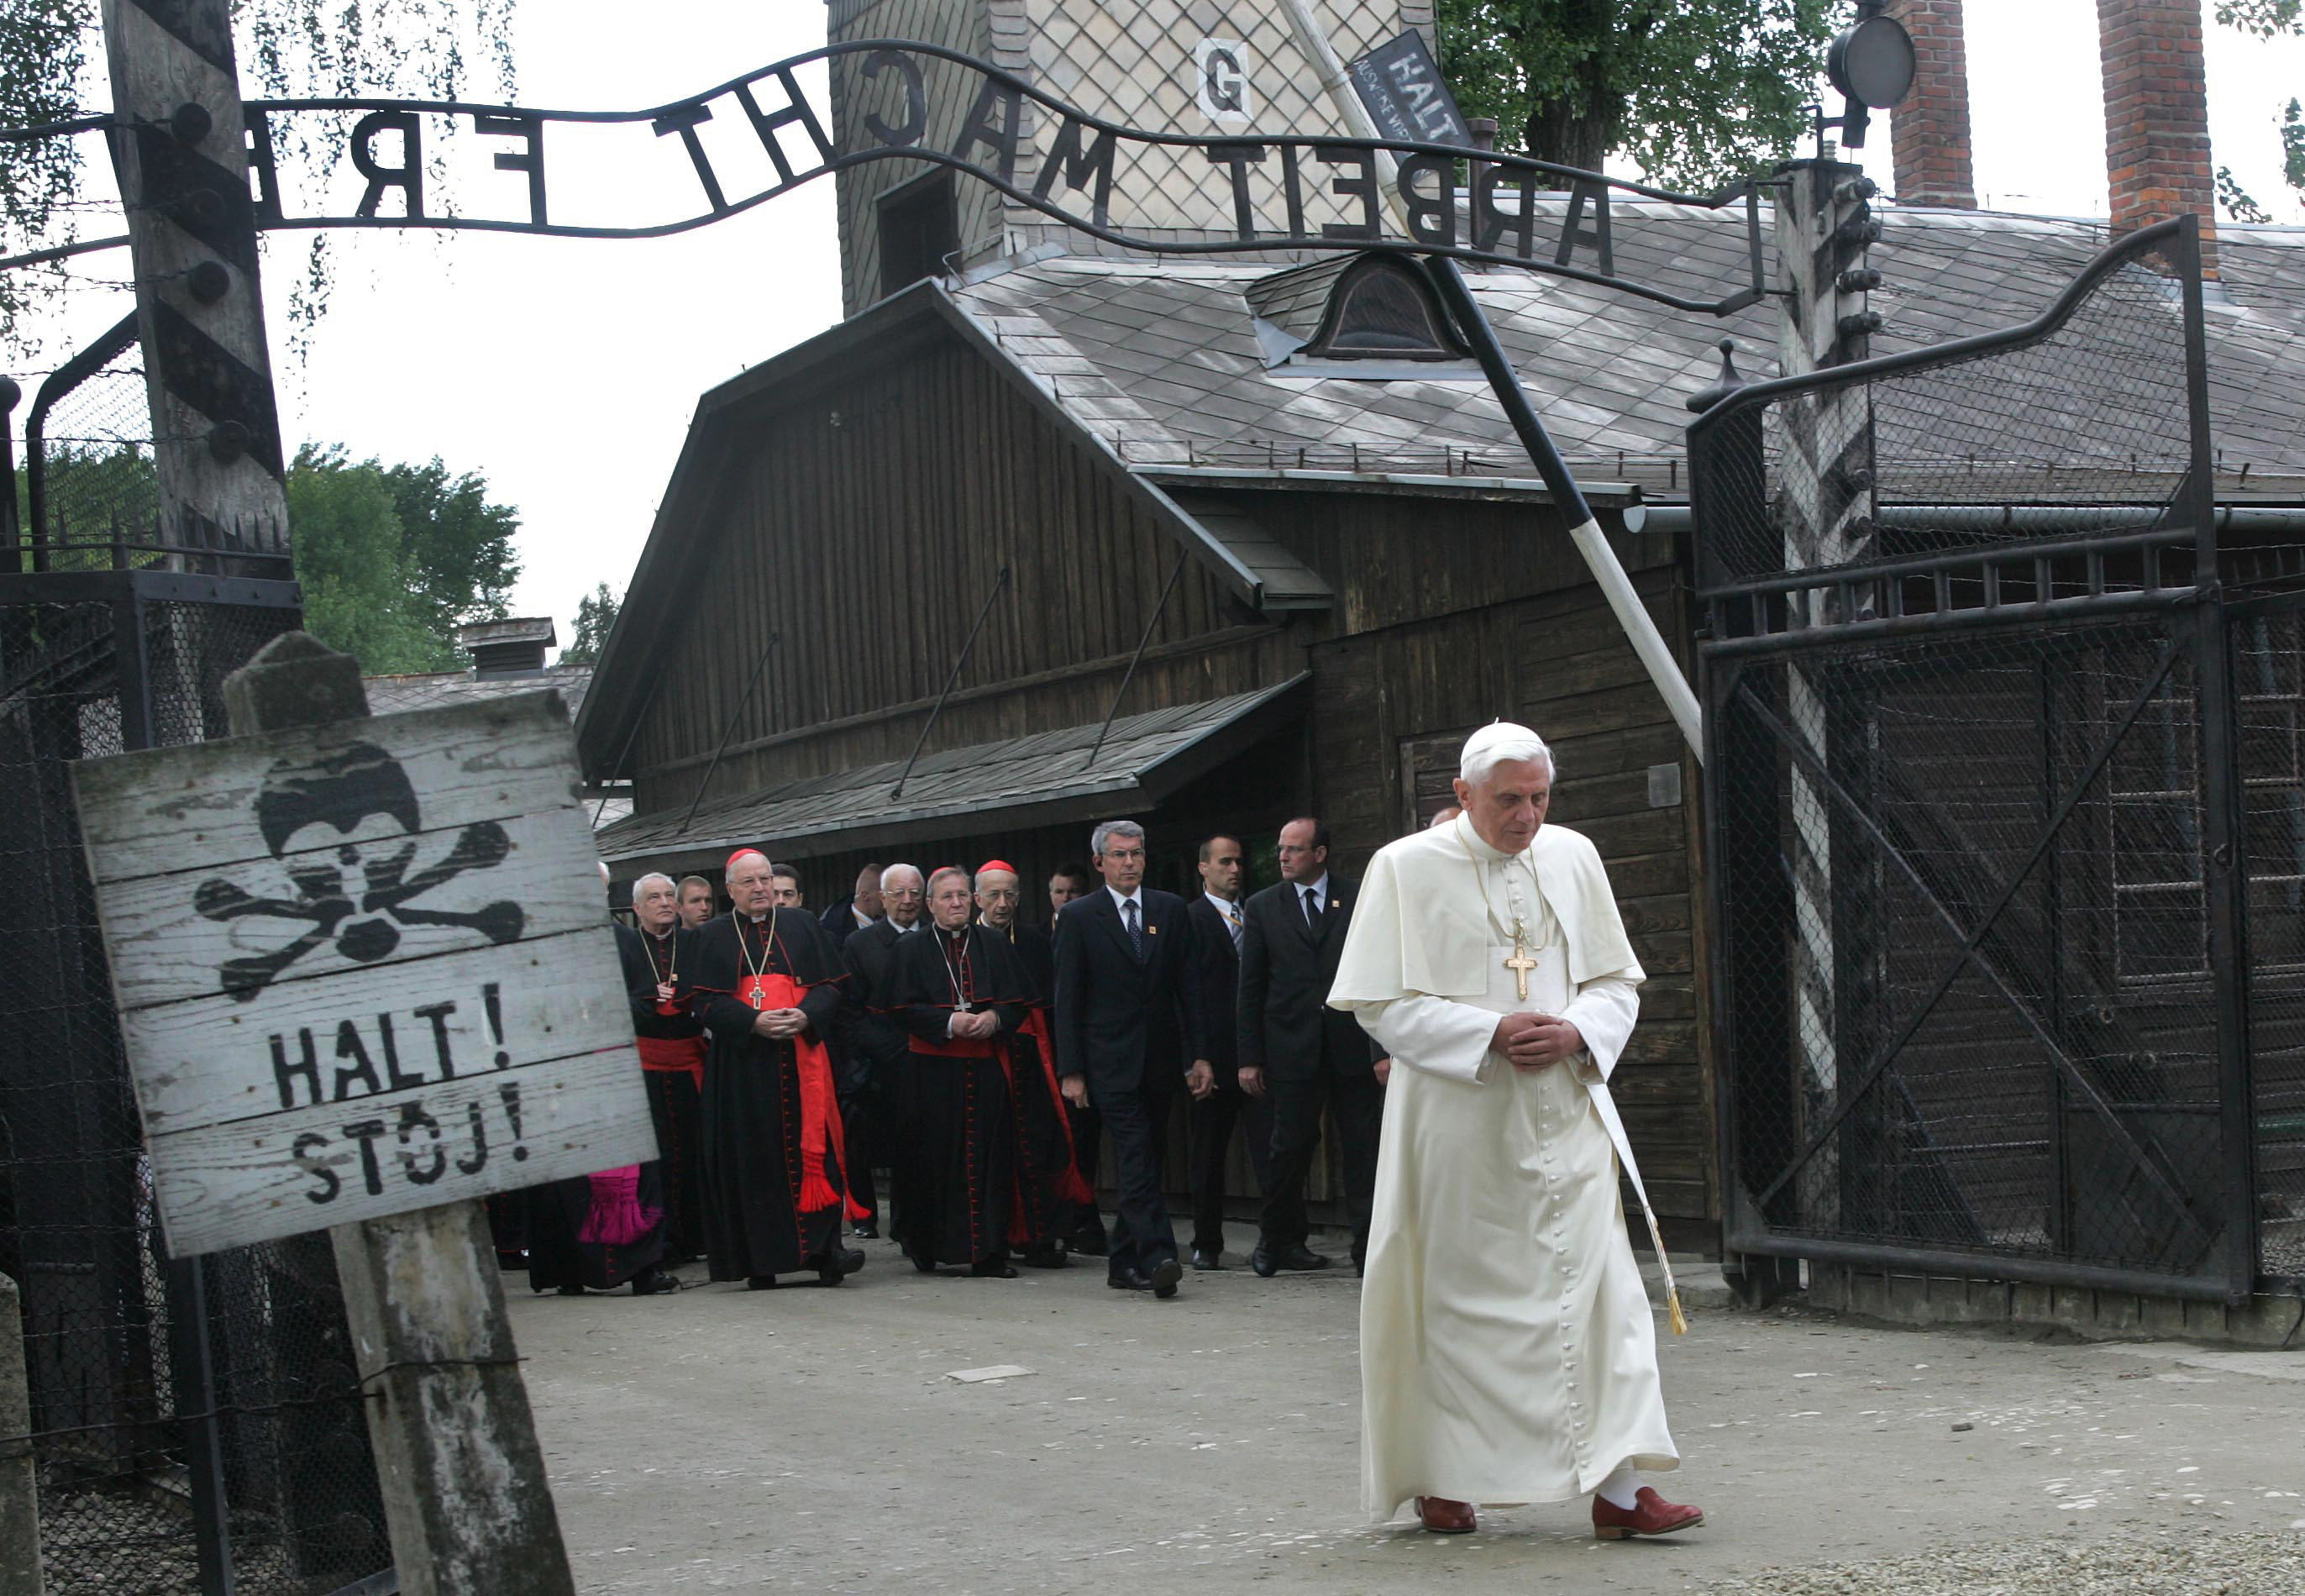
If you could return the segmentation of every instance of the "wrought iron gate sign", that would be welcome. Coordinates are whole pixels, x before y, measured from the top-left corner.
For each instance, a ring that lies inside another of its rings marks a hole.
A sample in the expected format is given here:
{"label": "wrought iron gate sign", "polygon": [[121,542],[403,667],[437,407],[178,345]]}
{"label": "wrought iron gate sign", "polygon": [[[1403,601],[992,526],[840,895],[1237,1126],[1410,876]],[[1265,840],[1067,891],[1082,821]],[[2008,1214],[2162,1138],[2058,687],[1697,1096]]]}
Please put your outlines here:
{"label": "wrought iron gate sign", "polygon": [[539,695],[119,756],[75,766],[75,787],[161,1218],[172,1256],[181,1257],[634,1163],[656,1154],[619,968],[581,803],[573,743],[557,697]]}
{"label": "wrought iron gate sign", "polygon": [[[244,105],[252,194],[161,124],[133,129],[166,191],[147,196],[202,229],[259,228],[416,227],[627,240],[679,233],[736,215],[823,175],[893,157],[931,162],[982,181],[1017,202],[1099,240],[1169,256],[1297,249],[1406,250],[1525,268],[1606,286],[1697,314],[1727,315],[1759,301],[1767,285],[1756,182],[1706,195],[1682,194],[1549,163],[1406,136],[1374,140],[1166,134],[1129,128],[1076,109],[1018,76],[960,52],[918,42],[880,39],[838,43],[774,64],[677,103],[632,112],[567,112],[466,102],[350,98],[252,100]],[[1612,193],[1744,213],[1745,271],[1712,299],[1692,298],[1619,272],[1605,242]],[[609,222],[556,220],[550,178],[581,130],[644,126],[664,151],[664,179],[646,193],[680,198],[672,216]],[[1133,231],[1125,219],[1145,155],[1166,149],[1220,172],[1221,212],[1202,219],[1193,236]],[[857,86],[893,101],[858,118],[847,147],[836,140],[829,109],[810,102],[798,70],[821,62],[835,72],[855,56]],[[481,208],[446,208],[427,189],[454,132],[472,135],[498,178],[458,184]],[[304,210],[291,197],[342,164],[353,176]],[[1537,214],[1539,192],[1573,188],[1583,203],[1558,218]],[[1396,161],[1406,234],[1387,216],[1382,166]],[[125,243],[124,238],[90,241],[0,261],[2,267]],[[1344,220],[1314,220],[1308,213],[1340,201]],[[92,117],[50,132],[109,127],[111,117]],[[957,127],[949,140],[931,141],[931,128]],[[1040,119],[1055,131],[1040,143]]]}

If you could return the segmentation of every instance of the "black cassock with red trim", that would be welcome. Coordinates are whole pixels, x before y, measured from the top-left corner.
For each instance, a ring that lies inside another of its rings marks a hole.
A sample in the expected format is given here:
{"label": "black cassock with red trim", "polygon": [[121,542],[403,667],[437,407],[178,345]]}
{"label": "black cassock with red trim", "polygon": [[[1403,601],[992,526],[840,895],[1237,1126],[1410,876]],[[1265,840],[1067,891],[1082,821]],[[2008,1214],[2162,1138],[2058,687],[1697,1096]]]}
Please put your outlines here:
{"label": "black cassock with red trim", "polygon": [[[707,1259],[714,1280],[749,1279],[802,1271],[837,1272],[846,1193],[840,1125],[826,1042],[839,1011],[846,972],[835,947],[813,917],[803,911],[778,907],[757,921],[732,913],[710,921],[695,934],[693,1006],[710,1035],[703,1082],[700,1169]],[[807,1028],[795,1039],[774,1039],[757,1034],[753,1024],[766,1010],[795,1007],[807,1017]]]}

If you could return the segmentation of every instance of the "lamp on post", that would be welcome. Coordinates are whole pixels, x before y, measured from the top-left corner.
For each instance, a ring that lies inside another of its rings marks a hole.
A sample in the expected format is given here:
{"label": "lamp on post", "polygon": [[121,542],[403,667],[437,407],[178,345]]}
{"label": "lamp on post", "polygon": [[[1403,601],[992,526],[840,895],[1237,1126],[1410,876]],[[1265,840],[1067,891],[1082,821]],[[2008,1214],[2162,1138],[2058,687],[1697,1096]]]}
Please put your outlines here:
{"label": "lamp on post", "polygon": [[1827,48],[1826,73],[1829,83],[1843,98],[1842,115],[1828,119],[1817,105],[1815,122],[1821,159],[1825,129],[1838,128],[1845,149],[1862,149],[1874,109],[1889,109],[1901,102],[1911,89],[1918,72],[1918,53],[1909,34],[1899,21],[1884,14],[1889,0],[1858,0],[1857,15],[1850,26],[1836,35]]}

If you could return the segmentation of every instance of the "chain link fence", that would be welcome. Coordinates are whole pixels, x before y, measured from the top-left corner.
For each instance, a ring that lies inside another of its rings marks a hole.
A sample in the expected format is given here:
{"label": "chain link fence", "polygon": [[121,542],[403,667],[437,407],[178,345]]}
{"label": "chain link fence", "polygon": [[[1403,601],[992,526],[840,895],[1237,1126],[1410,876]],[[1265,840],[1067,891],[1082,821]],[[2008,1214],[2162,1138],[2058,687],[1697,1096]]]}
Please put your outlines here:
{"label": "chain link fence", "polygon": [[1731,1249],[2215,1297],[2305,1267],[2305,635],[2286,597],[2231,610],[2237,588],[2279,593],[2299,585],[2294,517],[2218,511],[2248,474],[2216,463],[2197,241],[2177,224],[2113,245],[2034,322],[2003,334],[1746,389],[1690,429],[1711,751],[1706,768]]}
{"label": "chain link fence", "polygon": [[186,602],[147,597],[140,573],[106,577],[106,595],[47,602],[35,595],[69,576],[23,579],[0,594],[0,866],[8,887],[0,896],[0,1266],[21,1283],[46,1575],[52,1592],[181,1592],[219,1588],[225,1568],[244,1592],[329,1592],[386,1567],[390,1558],[342,1303],[326,1236],[241,1249],[188,1263],[168,1261],[157,1227],[69,786],[69,761],[223,734],[223,678],[298,618],[292,605]]}
{"label": "chain link fence", "polygon": [[25,505],[18,570],[76,573],[147,564],[157,558],[162,518],[147,386],[132,317],[113,327],[61,368],[36,395],[25,419]]}
{"label": "chain link fence", "polygon": [[1868,366],[1855,380],[1825,375],[1755,386],[1691,428],[1692,502],[1701,529],[1698,585],[1716,599],[1724,636],[1986,609],[2008,612],[2190,585],[2198,531],[2179,499],[2192,465],[2199,365],[2188,358],[2187,263],[2160,228],[2105,252],[2035,324]]}
{"label": "chain link fence", "polygon": [[2249,931],[2249,1052],[2252,1074],[2252,1116],[2261,1272],[2305,1289],[2305,614],[2290,599],[2243,606],[2231,616]]}
{"label": "chain link fence", "polygon": [[1728,802],[1722,828],[1723,992],[1735,1066],[1733,1142],[1748,1223],[1829,1242],[2082,1265],[2135,1275],[2224,1279],[2235,1240],[2220,1207],[2226,1177],[2196,665],[2162,626],[2014,628],[1743,660],[1715,705]]}

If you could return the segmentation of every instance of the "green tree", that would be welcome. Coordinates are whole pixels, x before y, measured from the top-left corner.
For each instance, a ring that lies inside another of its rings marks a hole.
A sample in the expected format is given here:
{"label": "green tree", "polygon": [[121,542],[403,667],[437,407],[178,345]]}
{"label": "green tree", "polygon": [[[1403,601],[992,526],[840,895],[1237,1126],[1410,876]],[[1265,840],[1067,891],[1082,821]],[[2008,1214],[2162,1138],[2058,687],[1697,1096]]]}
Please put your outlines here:
{"label": "green tree", "polygon": [[[96,9],[95,0],[11,0],[0,9],[0,127],[26,127],[63,121],[78,113],[76,87],[84,73],[86,45]],[[81,168],[81,152],[74,139],[55,138],[0,144],[0,254],[12,254],[39,242],[70,242]],[[19,318],[53,284],[28,272],[0,272],[0,344],[13,344]]]}
{"label": "green tree", "polygon": [[1465,114],[1498,119],[1501,149],[1588,170],[1599,170],[1609,155],[1626,155],[1658,183],[1701,191],[1733,182],[1790,153],[1809,126],[1804,107],[1815,99],[1825,45],[1841,8],[1833,0],[1438,0],[1439,62]]}
{"label": "green tree", "polygon": [[306,446],[300,450],[285,481],[295,575],[302,587],[305,629],[331,647],[358,658],[364,674],[392,674],[452,669],[460,662],[449,640],[431,625],[428,607],[420,597],[391,482],[374,461],[350,463],[342,447]]}
{"label": "green tree", "polygon": [[[149,540],[158,520],[159,497],[155,466],[149,451],[134,444],[68,444],[48,449],[45,479],[44,531],[50,548],[49,569],[61,571],[108,568],[112,561],[108,540],[116,534],[130,542]],[[23,531],[21,568],[33,570],[29,470],[20,466],[16,473],[19,527]]]}
{"label": "green tree", "polygon": [[459,625],[473,621],[502,618],[507,614],[511,590],[521,570],[512,542],[521,525],[516,509],[489,502],[487,481],[473,471],[452,478],[437,454],[426,465],[397,464],[383,470],[402,528],[404,553],[430,628],[443,637],[452,637]]}
{"label": "green tree", "polygon": [[[509,46],[514,0],[230,0],[243,91],[249,98],[400,97],[443,99],[474,98],[468,52],[492,64],[491,81],[478,92],[510,100],[515,86]],[[112,98],[104,70],[98,0],[7,0],[0,7],[0,129],[40,126],[105,109]],[[0,257],[67,243],[78,237],[82,199],[84,136],[0,141]],[[338,123],[304,117],[280,130],[285,162],[326,179],[343,157],[348,114]],[[0,274],[0,346],[26,347],[20,323],[33,303],[64,285],[61,271],[32,268]],[[308,333],[331,284],[324,233],[315,233],[304,272],[291,281],[288,304],[293,324]]]}
{"label": "green tree", "polygon": [[[2214,13],[2217,22],[2264,41],[2284,35],[2305,36],[2305,0],[2219,0]],[[2305,101],[2293,97],[2284,109],[2277,131],[2283,149],[2284,182],[2293,190],[2305,193]],[[2220,166],[2215,174],[2218,199],[2230,217],[2240,222],[2266,223],[2274,218],[2233,177],[2229,167]]]}
{"label": "green tree", "polygon": [[594,593],[581,599],[576,613],[573,638],[568,647],[561,651],[558,663],[569,665],[597,665],[620,608],[620,599],[604,582],[598,585]]}

